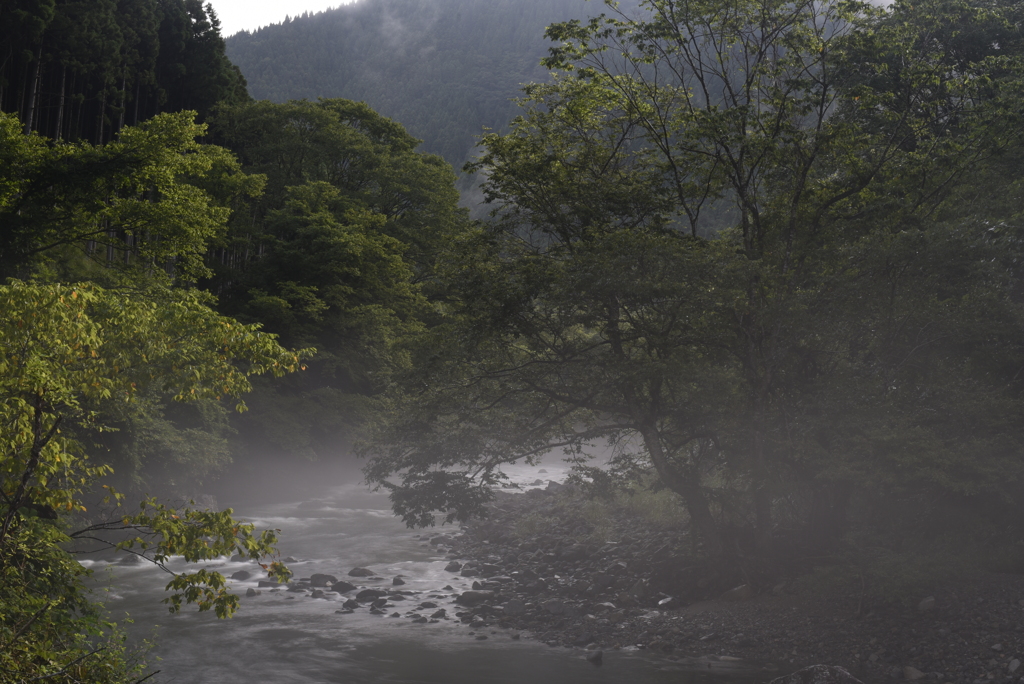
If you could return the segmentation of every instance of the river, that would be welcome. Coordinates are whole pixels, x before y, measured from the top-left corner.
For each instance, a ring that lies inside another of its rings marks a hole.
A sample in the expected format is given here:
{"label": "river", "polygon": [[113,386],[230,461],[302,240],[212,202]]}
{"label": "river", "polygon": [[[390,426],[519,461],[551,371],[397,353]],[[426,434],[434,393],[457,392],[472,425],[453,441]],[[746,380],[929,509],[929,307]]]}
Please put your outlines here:
{"label": "river", "polygon": [[[381,682],[411,684],[552,684],[629,682],[635,684],[695,682],[707,679],[706,674],[687,671],[671,661],[650,659],[635,651],[606,651],[600,668],[586,661],[584,650],[549,647],[495,626],[476,630],[453,619],[417,625],[404,615],[424,600],[434,601],[454,617],[453,595],[470,587],[472,580],[443,571],[448,559],[425,541],[427,535],[408,529],[390,513],[386,496],[370,492],[357,481],[334,484],[313,478],[301,498],[236,502],[235,515],[263,527],[281,528],[279,551],[298,560],[288,564],[298,578],[324,572],[360,585],[390,587],[394,576],[402,575],[409,600],[387,609],[403,617],[371,616],[364,607],[350,614],[338,614],[344,595],[314,599],[305,594],[263,588],[259,596],[243,597],[247,589],[258,585],[253,563],[223,561],[206,565],[228,575],[244,569],[254,573],[252,580],[231,582],[242,596],[242,608],[228,621],[187,608],[172,616],[160,602],[169,575],[150,565],[124,565],[114,559],[83,561],[93,568],[102,596],[113,618],[131,614],[133,637],[154,639],[157,644],[149,659],[152,667],[162,672],[150,681],[186,684]],[[520,482],[565,476],[562,467],[548,465],[544,470],[520,468],[511,474]],[[369,566],[383,581],[348,578],[348,569]],[[171,564],[177,570],[187,567],[179,560]]]}

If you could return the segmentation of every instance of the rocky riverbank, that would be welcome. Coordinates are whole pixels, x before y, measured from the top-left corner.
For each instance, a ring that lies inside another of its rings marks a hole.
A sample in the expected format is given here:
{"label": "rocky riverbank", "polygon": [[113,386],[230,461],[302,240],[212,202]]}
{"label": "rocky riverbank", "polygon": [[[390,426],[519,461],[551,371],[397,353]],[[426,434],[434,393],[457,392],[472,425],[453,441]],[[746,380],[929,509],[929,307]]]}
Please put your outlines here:
{"label": "rocky riverbank", "polygon": [[[572,509],[587,505],[554,486],[521,494],[499,494],[488,520],[465,526],[460,534],[427,535],[430,544],[449,550],[448,572],[474,579],[474,588],[457,599],[462,608],[455,617],[472,625],[496,625],[554,646],[588,649],[595,664],[600,662],[600,652],[611,649],[641,649],[653,656],[719,671],[731,669],[763,680],[816,662],[842,666],[866,682],[925,679],[970,684],[1024,682],[1024,578],[1017,575],[977,574],[955,586],[931,587],[931,593],[864,609],[860,597],[833,589],[813,588],[793,577],[767,586],[758,580],[738,584],[734,578],[707,575],[707,569],[686,562],[686,537],[678,530],[642,527],[625,517],[613,521],[613,527],[597,531]],[[536,536],[521,533],[523,519],[546,520]]]}

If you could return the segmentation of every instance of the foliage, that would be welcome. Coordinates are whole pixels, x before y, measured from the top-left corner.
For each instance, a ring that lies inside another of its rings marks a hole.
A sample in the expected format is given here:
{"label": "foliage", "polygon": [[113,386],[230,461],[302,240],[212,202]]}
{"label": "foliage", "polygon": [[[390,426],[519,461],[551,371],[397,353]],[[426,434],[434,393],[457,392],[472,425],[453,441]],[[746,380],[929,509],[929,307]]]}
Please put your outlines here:
{"label": "foliage", "polygon": [[168,270],[187,282],[207,273],[203,263],[209,244],[221,235],[230,212],[227,205],[235,198],[259,193],[262,178],[242,175],[236,161],[223,149],[195,142],[206,128],[195,123],[193,112],[159,115],[137,127],[123,129],[117,140],[100,147],[66,143],[51,145],[39,137],[21,135],[16,118],[0,114],[0,147],[6,163],[0,171],[0,220],[5,225],[0,241],[0,276],[24,275],[42,267],[55,270],[64,280],[87,277],[111,279],[117,271],[126,272],[131,280],[165,277]]}
{"label": "foliage", "polygon": [[[95,522],[75,532],[66,532],[73,513],[85,511],[84,498],[97,480],[110,473],[111,467],[90,457],[87,448],[91,435],[111,430],[99,408],[106,401],[130,402],[149,386],[172,392],[177,402],[238,397],[251,389],[250,376],[267,373],[277,375],[296,370],[306,352],[287,352],[269,335],[214,313],[196,292],[167,290],[158,299],[134,297],[86,283],[72,286],[11,281],[0,287],[0,307],[6,313],[0,321],[0,480],[0,567],[5,575],[4,587],[18,587],[17,593],[6,593],[0,614],[7,637],[2,655],[20,663],[23,673],[55,674],[86,660],[87,633],[103,631],[81,585],[82,568],[62,547],[72,539],[97,538],[99,532],[138,531],[144,535],[118,543],[119,548],[135,549],[161,564],[173,554],[194,562],[236,552],[257,560],[274,552],[274,532],[255,533],[254,526],[234,521],[230,511],[173,510],[151,499],[143,502],[141,512],[110,521]],[[176,575],[168,584],[172,611],[189,602],[225,618],[237,608],[237,598],[227,592],[221,574],[201,569]],[[289,573],[280,563],[266,566],[271,575],[285,580]],[[110,668],[117,658],[112,654],[87,668]],[[27,643],[37,652],[30,659],[16,655]]]}
{"label": "foliage", "polygon": [[[1019,428],[1021,311],[1014,295],[1019,243],[1011,223],[988,231],[985,224],[1005,207],[967,217],[961,198],[995,196],[969,176],[1007,168],[1000,149],[1019,149],[1019,56],[989,48],[967,60],[937,39],[965,21],[981,34],[1005,24],[1013,10],[915,3],[882,10],[861,4],[735,0],[681,4],[649,0],[638,18],[623,13],[554,25],[547,33],[558,42],[546,64],[560,73],[552,84],[529,87],[511,133],[484,136],[485,154],[469,168],[486,173],[485,195],[497,205],[493,226],[453,247],[442,274],[451,294],[441,325],[418,348],[417,364],[368,445],[368,480],[388,488],[407,522],[431,522],[435,510],[457,519],[473,513],[505,464],[562,446],[576,455],[597,438],[637,446],[621,454],[620,464],[652,468],[661,483],[680,495],[708,553],[723,554],[729,528],[747,528],[745,554],[774,549],[781,502],[801,499],[813,543],[827,546],[843,535],[850,488],[899,494],[915,489],[1008,497],[1007,484],[1021,477]],[[1005,175],[1000,188],[1016,187],[1017,176]]]}
{"label": "foliage", "polygon": [[392,372],[408,363],[407,355],[395,341],[420,329],[429,310],[426,304],[436,253],[467,224],[458,206],[453,173],[443,159],[414,151],[419,142],[398,125],[361,103],[338,99],[314,102],[258,103],[222,108],[212,122],[213,137],[237,154],[246,172],[267,177],[266,192],[238,211],[229,232],[209,261],[216,275],[205,284],[221,298],[221,310],[242,320],[259,321],[289,345],[314,346],[320,351],[309,372],[259,394],[241,430],[251,441],[246,449],[259,451],[271,446],[278,451],[312,457],[329,452],[351,433],[367,410],[367,399],[387,385]]}

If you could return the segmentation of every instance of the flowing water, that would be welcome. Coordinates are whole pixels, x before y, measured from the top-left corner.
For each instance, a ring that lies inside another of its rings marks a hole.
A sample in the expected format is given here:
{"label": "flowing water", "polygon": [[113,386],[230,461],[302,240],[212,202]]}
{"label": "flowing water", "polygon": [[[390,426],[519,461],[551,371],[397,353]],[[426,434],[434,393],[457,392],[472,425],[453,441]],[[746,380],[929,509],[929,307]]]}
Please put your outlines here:
{"label": "flowing water", "polygon": [[[443,572],[448,559],[424,541],[429,535],[408,529],[390,513],[387,499],[354,482],[333,486],[311,483],[303,500],[251,503],[238,506],[235,515],[264,527],[281,528],[280,553],[298,560],[288,564],[298,578],[322,572],[366,586],[391,588],[392,577],[402,575],[406,584],[395,588],[415,592],[386,612],[401,612],[403,617],[371,616],[365,606],[350,614],[339,614],[345,595],[314,599],[304,594],[263,588],[259,596],[242,598],[242,609],[229,621],[188,608],[170,616],[160,601],[169,575],[150,565],[130,565],[96,560],[83,562],[94,567],[112,617],[131,613],[133,635],[157,640],[150,665],[162,671],[157,680],[177,684],[328,683],[390,682],[406,684],[549,684],[629,682],[635,684],[702,681],[708,675],[689,671],[670,661],[656,661],[631,651],[606,651],[601,668],[587,662],[583,650],[548,647],[494,626],[475,630],[451,618],[432,624],[415,624],[405,615],[423,601],[432,600],[454,617],[454,594],[469,588],[473,580]],[[231,582],[241,595],[259,579],[252,563],[224,561],[206,565],[228,575],[243,569],[254,573],[252,580]],[[548,474],[525,468],[511,474],[521,482],[565,475],[558,466],[547,466]],[[348,578],[349,568],[367,566],[384,580]],[[178,561],[175,570],[187,567]]]}

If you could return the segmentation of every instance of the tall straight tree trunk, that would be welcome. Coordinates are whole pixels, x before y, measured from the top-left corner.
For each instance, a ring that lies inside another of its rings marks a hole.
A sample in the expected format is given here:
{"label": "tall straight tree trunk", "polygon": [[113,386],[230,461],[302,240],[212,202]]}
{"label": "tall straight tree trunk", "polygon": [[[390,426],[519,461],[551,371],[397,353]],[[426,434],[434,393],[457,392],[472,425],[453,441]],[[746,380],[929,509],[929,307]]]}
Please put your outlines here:
{"label": "tall straight tree trunk", "polygon": [[140,81],[137,81],[136,84],[134,100],[134,108],[133,125],[138,125],[139,121],[139,111],[140,89]]}
{"label": "tall straight tree trunk", "polygon": [[96,145],[102,145],[104,141],[105,107],[106,109],[106,87],[104,86],[101,98],[97,123],[97,134]]}
{"label": "tall straight tree trunk", "polygon": [[125,123],[126,97],[126,79],[127,67],[125,67],[122,74],[121,98],[119,119],[118,132],[123,128]]}
{"label": "tall straight tree trunk", "polygon": [[66,65],[62,65],[59,100],[58,103],[58,109],[55,127],[54,137],[57,141],[63,139],[63,132],[62,130],[66,97]]}
{"label": "tall straight tree trunk", "polygon": [[29,89],[27,109],[24,120],[24,134],[29,134],[32,130],[33,119],[35,115],[36,102],[41,71],[41,62],[42,42],[40,42],[35,59],[35,66],[32,77],[29,84]]}

